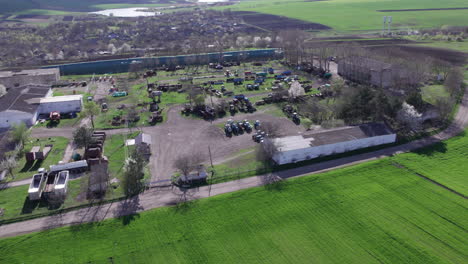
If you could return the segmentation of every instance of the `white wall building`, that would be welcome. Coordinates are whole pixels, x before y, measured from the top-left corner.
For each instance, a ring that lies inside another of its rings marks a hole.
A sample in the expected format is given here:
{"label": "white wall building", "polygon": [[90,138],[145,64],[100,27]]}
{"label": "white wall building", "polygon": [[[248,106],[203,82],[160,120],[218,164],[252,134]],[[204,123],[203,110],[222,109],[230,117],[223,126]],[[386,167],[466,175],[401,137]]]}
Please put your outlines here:
{"label": "white wall building", "polygon": [[273,157],[273,160],[279,165],[298,162],[324,156],[342,153],[358,149],[374,146],[392,143],[396,142],[396,134],[389,129],[386,125],[379,123],[371,123],[358,126],[345,127],[299,136],[293,136],[271,139],[278,151]]}
{"label": "white wall building", "polygon": [[50,86],[30,85],[8,89],[7,94],[0,97],[0,128],[8,128],[15,124],[24,123],[29,126],[33,125],[36,121],[38,117],[38,111],[40,100],[43,97],[51,96],[52,92]]}
{"label": "white wall building", "polygon": [[65,113],[80,112],[83,104],[82,99],[83,95],[70,95],[66,96],[47,97],[40,99],[39,114],[49,114],[50,112],[57,111],[61,113]]}

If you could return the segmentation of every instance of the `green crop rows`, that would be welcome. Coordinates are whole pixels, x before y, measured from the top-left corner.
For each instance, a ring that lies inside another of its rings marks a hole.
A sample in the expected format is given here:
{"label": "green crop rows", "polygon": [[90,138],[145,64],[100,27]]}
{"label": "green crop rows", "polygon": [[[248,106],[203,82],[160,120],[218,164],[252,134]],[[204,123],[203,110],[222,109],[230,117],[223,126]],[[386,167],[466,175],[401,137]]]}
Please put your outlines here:
{"label": "green crop rows", "polygon": [[285,181],[266,187],[254,188],[201,200],[178,206],[158,209],[119,219],[112,219],[100,223],[61,228],[49,231],[0,240],[1,255],[0,263],[71,263],[108,263],[246,263],[431,263],[463,263],[467,261],[468,239],[466,230],[468,226],[468,205],[465,199],[419,176],[424,175],[466,194],[466,178],[462,176],[467,167],[463,159],[468,153],[468,139],[464,135],[420,151],[324,173]]}

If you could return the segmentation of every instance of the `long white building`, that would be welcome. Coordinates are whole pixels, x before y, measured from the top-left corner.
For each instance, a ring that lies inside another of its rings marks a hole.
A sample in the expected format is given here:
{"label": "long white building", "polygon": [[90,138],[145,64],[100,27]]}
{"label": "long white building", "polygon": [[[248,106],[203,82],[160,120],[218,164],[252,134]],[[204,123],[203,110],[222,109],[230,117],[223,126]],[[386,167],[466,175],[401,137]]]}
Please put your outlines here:
{"label": "long white building", "polygon": [[65,96],[45,97],[40,99],[39,114],[49,114],[50,112],[57,111],[61,113],[65,113],[80,112],[82,108],[83,102],[82,100],[83,96],[81,95],[67,95]]}
{"label": "long white building", "polygon": [[272,142],[277,150],[272,159],[279,165],[298,162],[315,158],[342,153],[358,149],[380,145],[392,143],[396,142],[396,134],[384,124],[380,123],[371,123],[358,126],[351,126],[317,132],[305,135],[284,137],[272,139]]}

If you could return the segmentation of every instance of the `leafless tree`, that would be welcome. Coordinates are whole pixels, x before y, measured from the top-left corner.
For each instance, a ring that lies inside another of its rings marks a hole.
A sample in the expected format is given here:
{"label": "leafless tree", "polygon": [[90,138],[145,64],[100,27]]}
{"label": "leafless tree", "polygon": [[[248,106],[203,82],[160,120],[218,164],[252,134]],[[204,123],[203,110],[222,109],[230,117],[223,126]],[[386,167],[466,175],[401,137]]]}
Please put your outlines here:
{"label": "leafless tree", "polygon": [[108,165],[103,163],[104,164],[97,164],[92,166],[91,169],[90,175],[88,181],[88,189],[89,197],[103,197],[106,192],[107,189],[109,176],[108,171]]}
{"label": "leafless tree", "polygon": [[278,137],[280,134],[281,126],[279,123],[275,122],[263,122],[261,125],[261,130],[265,131],[268,135],[268,137]]}
{"label": "leafless tree", "polygon": [[184,154],[178,157],[174,162],[174,166],[181,174],[185,176],[187,175],[204,161],[204,156],[200,153],[194,153],[192,154]]}
{"label": "leafless tree", "polygon": [[447,77],[447,76],[452,68],[451,64],[445,61],[441,60],[433,60],[432,63],[432,68],[435,74],[440,75],[444,81]]}
{"label": "leafless tree", "polygon": [[454,104],[453,99],[449,98],[437,98],[435,103],[435,107],[436,107],[439,113],[439,120],[442,122],[447,122],[450,118],[450,116],[452,112]]}
{"label": "leafless tree", "polygon": [[256,159],[266,164],[272,164],[273,160],[272,160],[275,155],[278,151],[278,146],[273,143],[272,139],[268,138],[265,138],[263,142],[261,144],[257,145],[256,152]]}
{"label": "leafless tree", "polygon": [[460,68],[453,68],[449,73],[444,83],[444,85],[452,97],[457,99],[458,100],[460,99],[461,95],[463,92],[463,84],[464,78],[463,73]]}

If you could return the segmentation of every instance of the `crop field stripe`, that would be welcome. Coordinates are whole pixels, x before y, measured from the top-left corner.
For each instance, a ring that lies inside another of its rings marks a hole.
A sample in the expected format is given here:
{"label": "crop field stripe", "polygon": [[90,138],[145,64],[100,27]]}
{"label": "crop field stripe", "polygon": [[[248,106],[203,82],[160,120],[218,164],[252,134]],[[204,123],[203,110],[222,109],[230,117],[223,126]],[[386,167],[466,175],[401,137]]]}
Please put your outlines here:
{"label": "crop field stripe", "polygon": [[394,163],[395,166],[398,167],[402,168],[414,174],[415,175],[420,177],[434,184],[451,192],[465,199],[467,199],[468,197],[459,192],[455,190],[450,188],[447,186],[419,173],[412,170],[408,168],[403,165],[398,163]]}

